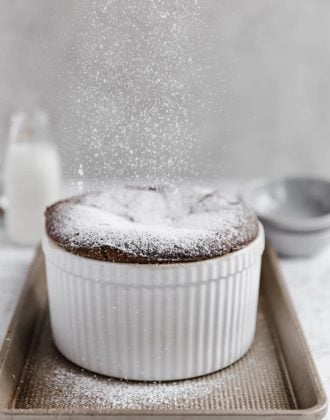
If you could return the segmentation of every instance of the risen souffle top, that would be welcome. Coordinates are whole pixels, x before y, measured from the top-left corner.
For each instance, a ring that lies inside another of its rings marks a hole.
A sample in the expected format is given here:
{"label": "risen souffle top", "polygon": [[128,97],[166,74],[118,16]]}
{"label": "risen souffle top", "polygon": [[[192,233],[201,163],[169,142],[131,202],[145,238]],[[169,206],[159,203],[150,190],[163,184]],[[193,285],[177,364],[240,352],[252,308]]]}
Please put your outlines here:
{"label": "risen souffle top", "polygon": [[59,246],[72,253],[80,256],[99,260],[126,263],[176,263],[197,261],[222,256],[242,248],[255,239],[258,233],[258,223],[256,214],[241,201],[221,194],[215,190],[196,188],[145,188],[121,186],[117,185],[106,191],[87,194],[59,201],[46,209],[46,230],[49,237]]}

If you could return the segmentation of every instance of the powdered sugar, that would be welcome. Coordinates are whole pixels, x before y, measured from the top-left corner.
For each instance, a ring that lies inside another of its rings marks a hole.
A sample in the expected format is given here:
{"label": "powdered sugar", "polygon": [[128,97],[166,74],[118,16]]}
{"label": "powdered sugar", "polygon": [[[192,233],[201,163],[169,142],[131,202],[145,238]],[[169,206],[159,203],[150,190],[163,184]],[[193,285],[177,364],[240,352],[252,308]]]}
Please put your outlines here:
{"label": "powdered sugar", "polygon": [[[125,187],[118,185],[102,193],[93,193],[60,202],[49,208],[46,214],[47,230],[50,237],[69,251],[85,256],[89,249],[94,250],[98,248],[116,250],[125,255],[127,262],[134,262],[137,256],[140,262],[164,262],[191,261],[219,256],[240,248],[257,236],[257,220],[254,212],[246,207],[241,201],[222,195],[218,192],[203,188],[173,188],[143,189],[136,187]],[[106,260],[108,257],[103,251],[102,255],[92,255],[93,258]]]}
{"label": "powdered sugar", "polygon": [[[204,137],[204,125],[209,125],[209,116],[215,114],[218,119],[223,117],[223,102],[227,95],[223,90],[227,68],[220,68],[214,59],[219,48],[224,41],[221,29],[216,41],[208,25],[215,23],[208,17],[214,10],[222,16],[221,5],[215,6],[209,2],[185,0],[146,0],[140,1],[110,0],[71,1],[74,18],[66,29],[70,59],[69,67],[60,75],[68,91],[67,106],[68,119],[65,128],[72,136],[65,146],[66,152],[73,156],[69,169],[71,177],[77,177],[79,165],[83,162],[86,181],[92,177],[104,185],[109,177],[128,177],[135,180],[140,179],[171,181],[200,175],[197,162],[202,148],[201,141]],[[223,92],[221,98],[215,95],[215,90]]]}
{"label": "powdered sugar", "polygon": [[70,384],[70,392],[72,400],[78,399],[85,396],[85,398],[90,400],[100,408],[110,406],[115,410],[144,408],[145,409],[159,408],[166,409],[175,409],[176,403],[188,408],[194,405],[194,400],[197,406],[199,400],[208,397],[213,391],[214,387],[221,386],[221,382],[216,374],[207,381],[195,379],[178,382],[159,383],[161,382],[148,383],[123,381],[111,378],[107,378],[92,374],[83,370],[79,373],[78,369],[72,370],[59,366],[54,369],[52,381],[55,388],[60,389],[66,384]]}

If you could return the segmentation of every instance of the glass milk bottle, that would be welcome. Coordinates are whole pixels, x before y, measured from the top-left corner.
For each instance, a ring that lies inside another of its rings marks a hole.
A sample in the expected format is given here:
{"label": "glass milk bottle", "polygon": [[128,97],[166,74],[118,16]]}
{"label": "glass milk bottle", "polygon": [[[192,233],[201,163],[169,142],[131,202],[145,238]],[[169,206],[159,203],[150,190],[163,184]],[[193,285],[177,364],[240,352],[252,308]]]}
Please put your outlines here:
{"label": "glass milk bottle", "polygon": [[40,240],[43,232],[45,207],[59,198],[61,174],[59,157],[56,149],[49,140],[47,113],[40,111],[30,115],[23,113],[17,113],[12,118],[11,123],[9,143],[4,162],[4,193],[7,203],[5,214],[5,228],[7,235],[13,242],[23,245],[36,245]]}

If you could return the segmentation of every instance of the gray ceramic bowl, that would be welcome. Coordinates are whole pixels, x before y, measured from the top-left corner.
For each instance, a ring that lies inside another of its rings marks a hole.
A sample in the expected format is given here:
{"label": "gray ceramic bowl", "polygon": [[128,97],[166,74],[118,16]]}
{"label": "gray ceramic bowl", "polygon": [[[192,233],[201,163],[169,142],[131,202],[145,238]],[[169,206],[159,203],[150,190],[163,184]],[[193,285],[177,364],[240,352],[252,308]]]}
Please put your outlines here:
{"label": "gray ceramic bowl", "polygon": [[309,256],[319,253],[330,241],[330,181],[318,178],[299,176],[301,177],[287,177],[255,181],[249,184],[242,193],[242,197],[250,207],[254,208],[264,225],[267,238],[280,254],[288,256]]}

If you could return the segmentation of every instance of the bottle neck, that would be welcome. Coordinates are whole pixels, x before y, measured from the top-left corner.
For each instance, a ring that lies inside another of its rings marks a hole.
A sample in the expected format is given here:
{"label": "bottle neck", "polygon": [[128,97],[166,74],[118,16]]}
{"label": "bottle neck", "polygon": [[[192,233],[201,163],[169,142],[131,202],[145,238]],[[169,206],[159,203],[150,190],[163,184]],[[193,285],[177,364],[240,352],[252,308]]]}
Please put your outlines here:
{"label": "bottle neck", "polygon": [[24,113],[17,113],[12,117],[10,130],[10,134],[9,138],[10,144],[23,144],[39,142],[45,142],[49,141],[48,126],[48,122],[46,114],[42,113],[35,113],[31,115]]}

